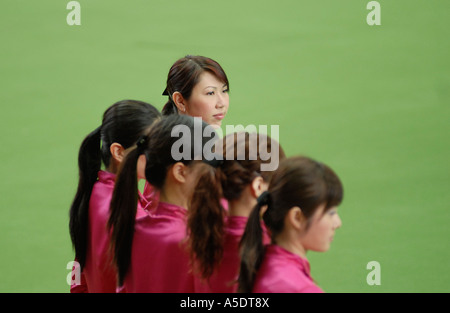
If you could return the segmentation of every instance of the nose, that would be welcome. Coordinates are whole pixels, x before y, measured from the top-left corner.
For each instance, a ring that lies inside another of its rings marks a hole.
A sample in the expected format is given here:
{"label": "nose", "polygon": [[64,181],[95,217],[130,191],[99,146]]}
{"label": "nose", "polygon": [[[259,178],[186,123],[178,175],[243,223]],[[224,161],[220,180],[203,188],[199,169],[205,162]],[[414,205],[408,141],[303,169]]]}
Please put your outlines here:
{"label": "nose", "polygon": [[220,109],[226,106],[227,101],[226,96],[227,98],[227,94],[224,94],[219,92],[218,95],[218,96],[216,104],[216,108]]}

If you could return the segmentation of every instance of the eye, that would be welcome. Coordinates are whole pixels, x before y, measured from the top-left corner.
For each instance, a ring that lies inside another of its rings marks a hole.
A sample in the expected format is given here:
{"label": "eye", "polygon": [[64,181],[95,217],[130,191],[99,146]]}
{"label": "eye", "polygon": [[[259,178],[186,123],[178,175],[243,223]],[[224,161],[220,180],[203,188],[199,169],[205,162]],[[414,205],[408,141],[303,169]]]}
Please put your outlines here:
{"label": "eye", "polygon": [[214,91],[210,91],[210,92],[205,93],[208,95],[214,95]]}
{"label": "eye", "polygon": [[328,213],[331,217],[332,216],[336,214],[337,212],[337,210],[329,210]]}
{"label": "eye", "polygon": [[229,89],[227,87],[224,91],[223,89],[223,93],[228,93],[229,91]]}

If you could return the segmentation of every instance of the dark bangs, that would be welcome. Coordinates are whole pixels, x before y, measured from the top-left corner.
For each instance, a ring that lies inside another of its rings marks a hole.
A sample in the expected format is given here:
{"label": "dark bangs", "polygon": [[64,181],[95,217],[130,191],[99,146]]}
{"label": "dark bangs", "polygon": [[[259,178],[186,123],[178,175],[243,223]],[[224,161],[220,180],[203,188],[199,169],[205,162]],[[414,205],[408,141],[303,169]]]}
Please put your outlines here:
{"label": "dark bangs", "polygon": [[199,82],[198,81],[199,77],[203,72],[204,71],[207,71],[214,75],[219,80],[225,83],[227,86],[229,90],[229,82],[227,77],[226,74],[221,66],[215,61],[213,59],[201,56],[186,56],[187,59],[192,61],[203,71],[198,71],[197,71],[194,85]]}

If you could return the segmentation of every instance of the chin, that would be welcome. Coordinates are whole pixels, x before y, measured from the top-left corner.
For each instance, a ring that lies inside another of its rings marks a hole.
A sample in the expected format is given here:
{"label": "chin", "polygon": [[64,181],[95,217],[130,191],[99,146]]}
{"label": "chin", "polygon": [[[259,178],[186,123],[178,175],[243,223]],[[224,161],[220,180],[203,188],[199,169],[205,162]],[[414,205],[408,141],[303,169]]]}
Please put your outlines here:
{"label": "chin", "polygon": [[330,245],[323,245],[325,246],[317,247],[314,249],[310,249],[316,252],[326,252],[330,249]]}

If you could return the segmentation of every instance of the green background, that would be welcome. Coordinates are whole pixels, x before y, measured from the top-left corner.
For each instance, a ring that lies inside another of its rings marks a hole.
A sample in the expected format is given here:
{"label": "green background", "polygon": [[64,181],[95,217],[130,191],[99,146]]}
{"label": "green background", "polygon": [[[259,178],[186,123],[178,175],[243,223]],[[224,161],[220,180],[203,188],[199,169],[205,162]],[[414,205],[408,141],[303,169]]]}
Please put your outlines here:
{"label": "green background", "polygon": [[[161,109],[166,100],[162,95],[168,71],[174,61],[188,54],[210,56],[223,66],[230,80],[230,109],[224,124],[280,125],[280,141],[288,155],[305,154],[329,165],[339,174],[345,186],[345,199],[339,210],[343,222],[328,253],[308,253],[313,277],[326,292],[450,292],[449,247],[450,157],[449,141],[450,93],[450,2],[434,0],[381,0],[381,26],[369,26],[366,22],[368,0],[188,1],[136,0],[122,1],[81,0],[81,26],[69,26],[66,22],[68,0],[2,0],[0,7],[0,111],[1,156],[0,169],[0,292],[68,292],[66,264],[74,258],[68,232],[68,210],[76,189],[78,148],[85,135],[100,125],[104,109],[120,99],[146,100]],[[369,261],[378,261],[381,266],[381,286],[369,286],[366,281]]]}

